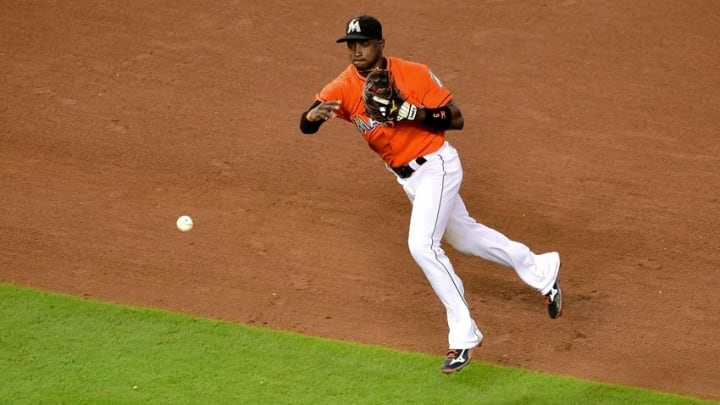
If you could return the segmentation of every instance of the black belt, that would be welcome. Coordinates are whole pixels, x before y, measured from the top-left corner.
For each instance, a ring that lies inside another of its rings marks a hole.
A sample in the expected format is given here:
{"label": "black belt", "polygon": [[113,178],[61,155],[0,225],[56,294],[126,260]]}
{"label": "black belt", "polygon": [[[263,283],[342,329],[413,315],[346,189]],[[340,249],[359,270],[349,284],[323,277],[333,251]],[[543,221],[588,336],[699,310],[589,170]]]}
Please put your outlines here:
{"label": "black belt", "polygon": [[[409,177],[413,174],[415,170],[410,164],[406,164],[406,165],[398,167],[390,167],[399,177],[404,179]],[[422,156],[415,159],[414,162],[417,166],[421,166],[428,161]]]}

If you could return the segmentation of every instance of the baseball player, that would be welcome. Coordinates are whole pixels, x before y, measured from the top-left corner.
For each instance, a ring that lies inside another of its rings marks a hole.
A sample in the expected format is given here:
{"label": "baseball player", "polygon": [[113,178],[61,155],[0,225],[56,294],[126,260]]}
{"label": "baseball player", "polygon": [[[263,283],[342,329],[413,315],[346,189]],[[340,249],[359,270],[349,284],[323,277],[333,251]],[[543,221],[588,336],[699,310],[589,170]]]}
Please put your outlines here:
{"label": "baseball player", "polygon": [[468,364],[476,348],[480,346],[483,336],[472,316],[464,295],[464,287],[441,245],[443,238],[458,251],[485,259],[514,269],[521,280],[544,296],[550,318],[561,316],[562,296],[558,280],[561,259],[556,251],[537,255],[523,244],[509,239],[501,233],[477,222],[469,214],[459,193],[463,172],[457,150],[446,140],[445,131],[463,129],[463,116],[451,93],[427,66],[383,54],[385,43],[380,22],[372,16],[362,15],[347,22],[344,36],[336,41],[347,45],[350,65],[318,93],[310,108],[301,114],[300,129],[305,134],[315,134],[325,121],[336,117],[354,124],[372,150],[378,154],[403,188],[412,204],[408,238],[409,251],[423,272],[445,308],[449,330],[448,338],[449,350],[440,370],[447,374],[457,372]]}

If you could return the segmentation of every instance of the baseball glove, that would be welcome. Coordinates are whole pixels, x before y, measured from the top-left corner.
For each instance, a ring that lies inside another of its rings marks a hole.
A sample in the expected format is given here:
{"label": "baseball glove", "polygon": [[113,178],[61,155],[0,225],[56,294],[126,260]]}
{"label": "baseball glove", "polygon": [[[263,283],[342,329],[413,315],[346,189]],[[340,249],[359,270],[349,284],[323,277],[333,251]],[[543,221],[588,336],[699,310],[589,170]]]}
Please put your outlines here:
{"label": "baseball glove", "polygon": [[395,122],[406,119],[411,121],[415,118],[417,107],[405,101],[403,97],[395,85],[392,74],[389,70],[379,69],[370,72],[366,77],[362,96],[365,106],[366,114],[369,118],[382,123]]}

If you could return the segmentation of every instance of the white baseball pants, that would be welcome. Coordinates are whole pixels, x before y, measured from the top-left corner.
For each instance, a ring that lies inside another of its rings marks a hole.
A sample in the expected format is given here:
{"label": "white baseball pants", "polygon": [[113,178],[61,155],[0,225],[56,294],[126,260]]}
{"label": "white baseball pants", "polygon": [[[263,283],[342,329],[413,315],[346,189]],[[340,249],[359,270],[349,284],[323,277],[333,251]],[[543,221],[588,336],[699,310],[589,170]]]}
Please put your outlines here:
{"label": "white baseball pants", "polygon": [[542,294],[550,290],[557,276],[559,268],[559,256],[555,253],[536,255],[526,245],[511,240],[501,233],[477,222],[469,214],[459,193],[463,172],[457,150],[447,142],[439,150],[426,156],[427,161],[408,178],[398,180],[412,203],[412,210],[409,228],[408,244],[411,255],[424,272],[433,289],[446,309],[449,330],[448,341],[450,349],[465,349],[474,347],[482,341],[482,334],[472,317],[464,295],[463,284],[441,246],[442,237],[456,249],[463,253],[476,256],[514,269],[522,281]]}

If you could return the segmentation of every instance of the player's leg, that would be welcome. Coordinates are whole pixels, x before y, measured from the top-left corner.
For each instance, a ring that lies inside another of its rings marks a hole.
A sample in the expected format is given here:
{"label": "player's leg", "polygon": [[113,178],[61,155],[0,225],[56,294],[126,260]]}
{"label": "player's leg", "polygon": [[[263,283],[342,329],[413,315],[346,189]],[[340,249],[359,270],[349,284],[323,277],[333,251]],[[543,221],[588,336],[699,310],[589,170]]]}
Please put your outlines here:
{"label": "player's leg", "polygon": [[458,195],[457,201],[449,219],[445,235],[446,240],[457,250],[463,253],[478,256],[488,260],[514,269],[518,275],[526,284],[545,295],[550,291],[558,275],[559,265],[559,255],[553,252],[540,255],[535,254],[524,244],[511,240],[503,234],[498,231],[479,223],[469,215],[462,198]]}
{"label": "player's leg", "polygon": [[409,227],[408,244],[411,254],[426,276],[436,294],[446,308],[447,319],[450,331],[448,337],[450,349],[469,349],[480,343],[482,336],[471,316],[464,294],[464,289],[462,281],[455,272],[453,267],[441,245],[441,241],[454,207],[458,200],[458,192],[462,178],[462,173],[456,155],[449,154],[430,161],[407,181],[402,183],[413,204]]}

